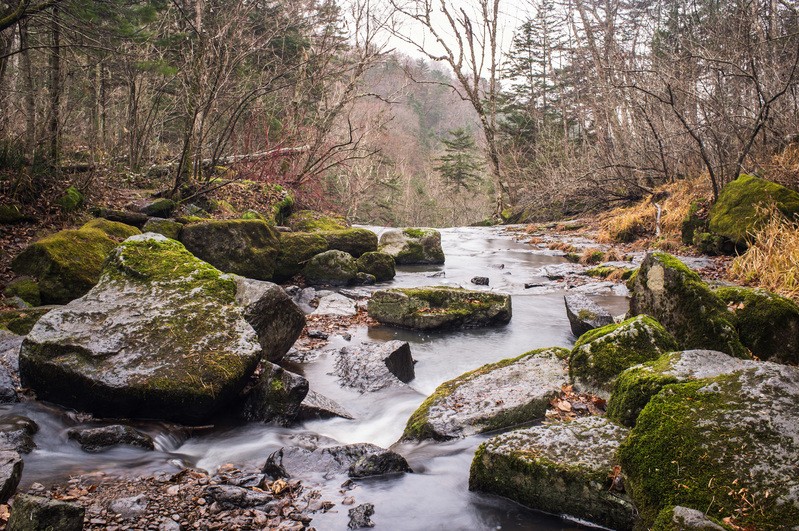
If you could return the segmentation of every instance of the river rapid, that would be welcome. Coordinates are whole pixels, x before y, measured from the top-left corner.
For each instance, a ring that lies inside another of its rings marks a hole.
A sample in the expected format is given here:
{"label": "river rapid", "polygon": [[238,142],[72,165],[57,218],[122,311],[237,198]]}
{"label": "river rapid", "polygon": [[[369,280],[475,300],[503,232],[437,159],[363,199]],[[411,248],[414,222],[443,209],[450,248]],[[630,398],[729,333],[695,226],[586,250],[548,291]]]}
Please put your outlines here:
{"label": "river rapid", "polygon": [[[332,356],[323,352],[317,359],[291,368],[301,371],[314,390],[336,401],[355,416],[356,420],[336,419],[310,421],[289,429],[254,423],[239,425],[224,421],[192,433],[168,423],[143,422],[134,424],[154,437],[157,449],[153,453],[131,448],[116,448],[100,454],[87,454],[65,436],[67,429],[85,420],[73,412],[42,403],[32,402],[1,406],[3,413],[24,414],[39,423],[40,431],[35,437],[37,448],[26,459],[20,491],[36,482],[48,485],[78,474],[97,473],[133,476],[190,466],[212,471],[224,463],[260,466],[271,452],[285,446],[294,446],[309,440],[322,441],[327,445],[367,442],[391,448],[404,456],[416,473],[358,481],[354,489],[343,493],[339,487],[346,477],[301,477],[306,488],[320,488],[325,499],[337,504],[330,512],[314,514],[312,525],[319,530],[346,529],[348,506],[340,505],[344,496],[354,496],[356,504],[374,503],[376,530],[570,530],[583,528],[576,522],[531,511],[504,499],[467,491],[469,468],[475,450],[488,436],[478,436],[446,443],[397,443],[409,416],[439,384],[472,369],[540,347],[573,345],[573,340],[563,301],[566,285],[543,281],[543,286],[526,290],[525,285],[541,279],[541,267],[565,263],[565,258],[514,239],[514,235],[501,228],[454,228],[441,230],[446,264],[440,267],[400,267],[395,279],[372,288],[449,285],[511,293],[514,316],[508,325],[495,328],[434,333],[362,326],[352,329],[350,342],[333,335],[327,350],[361,342],[397,339],[410,342],[417,377],[406,386],[362,394],[340,387],[332,373]],[[592,297],[615,315],[626,313],[628,302],[623,294],[610,290]],[[476,275],[490,278],[490,287],[477,287],[468,282]]]}

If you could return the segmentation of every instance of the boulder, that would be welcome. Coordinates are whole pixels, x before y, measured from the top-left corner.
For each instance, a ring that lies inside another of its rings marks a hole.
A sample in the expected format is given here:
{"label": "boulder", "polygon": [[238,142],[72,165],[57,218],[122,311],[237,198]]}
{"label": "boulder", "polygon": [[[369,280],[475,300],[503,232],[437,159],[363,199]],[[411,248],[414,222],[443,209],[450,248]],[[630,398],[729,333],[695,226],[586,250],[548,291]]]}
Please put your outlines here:
{"label": "boulder", "polygon": [[[0,364],[0,403],[13,403],[19,400],[16,390],[18,382],[18,379],[5,364]],[[0,339],[0,352],[3,348],[2,339]],[[20,336],[20,345],[22,339]],[[4,333],[1,330],[0,333]]]}
{"label": "boulder", "polygon": [[7,330],[18,335],[27,335],[40,318],[58,306],[49,306],[45,307],[39,307],[27,308],[19,310],[12,310],[0,311],[0,330]]}
{"label": "boulder", "polygon": [[260,280],[269,280],[273,277],[280,244],[278,235],[267,223],[257,220],[224,220],[220,221],[204,221],[184,226],[179,239],[191,253],[222,271]]}
{"label": "boulder", "polygon": [[371,230],[360,228],[350,228],[347,229],[331,231],[323,231],[316,233],[324,238],[329,249],[344,251],[356,258],[368,252],[376,252],[378,247],[378,239],[376,234]]}
{"label": "boulder", "polygon": [[610,398],[607,404],[607,416],[617,422],[630,427],[635,425],[637,417],[652,397],[668,384],[681,383],[698,379],[714,377],[755,366],[756,362],[732,357],[722,352],[703,350],[690,350],[665,354],[657,359],[630,368],[621,373],[613,385]]}
{"label": "boulder", "polygon": [[329,293],[318,298],[318,306],[312,312],[313,315],[343,316],[355,316],[357,312],[356,302],[345,296],[338,293]]}
{"label": "boulder", "polygon": [[362,272],[358,272],[355,279],[354,283],[361,286],[372,285],[376,284],[377,278],[373,275]]}
{"label": "boulder", "polygon": [[799,306],[791,300],[761,289],[752,289],[737,287],[718,288],[715,292],[727,305],[731,309],[734,316],[733,320],[742,343],[759,359],[795,365],[799,364]]}
{"label": "boulder", "polygon": [[394,258],[389,254],[381,252],[364,252],[356,261],[357,271],[373,275],[377,281],[385,281],[393,279],[396,275]]}
{"label": "boulder", "polygon": [[139,229],[134,226],[101,218],[96,218],[82,225],[81,230],[88,229],[95,229],[99,230],[115,241],[123,241],[129,237],[142,233]]}
{"label": "boulder", "polygon": [[629,431],[601,417],[582,417],[569,422],[560,422],[512,431],[492,438],[479,447],[472,463],[469,481],[470,489],[504,496],[533,509],[560,515],[564,514],[598,525],[620,530],[632,530],[635,519],[635,508],[625,490],[618,466],[617,450]]}
{"label": "boulder", "polygon": [[97,208],[92,211],[95,216],[129,225],[142,229],[149,219],[148,216],[139,212],[134,212],[123,210],[119,210],[104,208]]}
{"label": "boulder", "polygon": [[397,453],[389,450],[379,452],[369,453],[362,456],[349,467],[348,472],[349,477],[354,478],[360,478],[385,475],[389,474],[413,472],[404,457]]}
{"label": "boulder", "polygon": [[652,529],[656,531],[725,531],[725,528],[715,522],[701,511],[680,506],[667,507],[662,510],[655,522]]}
{"label": "boulder", "polygon": [[170,239],[179,240],[183,227],[182,223],[170,219],[154,218],[149,218],[142,228],[143,232],[151,232],[163,235]]}
{"label": "boulder", "polygon": [[277,257],[277,261],[275,271],[275,278],[278,280],[287,280],[301,272],[306,263],[314,256],[328,250],[328,246],[327,242],[323,237],[315,233],[291,232],[281,234],[280,239],[280,250]]}
{"label": "boulder", "polygon": [[39,430],[39,426],[30,418],[20,415],[8,414],[0,417],[0,450],[7,451],[9,450],[24,454],[30,453],[36,446],[33,437]]}
{"label": "boulder", "polygon": [[748,351],[741,342],[725,303],[702,281],[698,275],[673,256],[660,252],[647,255],[637,273],[628,281],[632,292],[630,315],[646,314],[652,316],[673,335],[682,349],[705,349],[721,351],[743,359],[749,356]]}
{"label": "boulder", "polygon": [[685,383],[667,385],[648,402],[619,452],[621,464],[626,476],[626,484],[640,515],[642,529],[650,527],[664,507],[681,506],[701,511],[713,518],[726,519],[738,529],[788,529],[799,526],[799,474],[795,473],[799,451],[799,423],[796,419],[796,406],[799,401],[799,368],[768,362],[761,362],[740,371]]}
{"label": "boulder", "polygon": [[23,461],[19,454],[15,451],[9,450],[0,450],[0,503],[6,503],[11,496],[15,493],[21,477],[23,469]]}
{"label": "boulder", "polygon": [[7,297],[18,297],[26,303],[32,306],[37,306],[41,305],[41,295],[38,283],[34,279],[27,277],[21,277],[9,283],[4,291],[4,295]]}
{"label": "boulder", "polygon": [[169,218],[174,211],[177,205],[173,200],[166,198],[158,198],[140,207],[140,212],[150,217],[165,218]]}
{"label": "boulder", "polygon": [[117,424],[97,427],[83,427],[68,429],[67,434],[69,439],[77,441],[85,452],[101,452],[113,447],[121,445],[132,446],[149,450],[155,450],[154,439],[147,434],[129,426]]}
{"label": "boulder", "polygon": [[283,458],[283,464],[287,472],[294,477],[303,477],[310,473],[317,473],[329,478],[334,475],[345,474],[351,477],[360,477],[408,472],[412,471],[407,462],[402,456],[394,452],[369,443],[358,443],[354,444],[326,447],[308,448],[293,447],[286,449]]}
{"label": "boulder", "polygon": [[571,377],[579,388],[606,397],[616,377],[626,369],[635,365],[658,358],[666,352],[677,350],[677,344],[673,337],[655,320],[645,315],[640,315],[618,324],[613,324],[587,332],[578,339],[571,353],[569,361]]}
{"label": "boulder", "polygon": [[334,401],[310,389],[300,405],[299,418],[303,420],[325,419],[329,418],[338,417],[353,420],[354,416],[347,411],[340,405]]}
{"label": "boulder", "polygon": [[267,422],[287,426],[295,422],[300,414],[300,405],[308,393],[308,382],[304,377],[286,370],[272,363],[267,362],[263,363],[263,372],[258,382],[247,392],[240,416],[247,421],[256,421]]}
{"label": "boulder", "polygon": [[26,221],[32,221],[36,219],[31,216],[24,214],[20,208],[16,205],[10,204],[0,204],[0,225],[18,223]]}
{"label": "boulder", "polygon": [[379,241],[379,251],[392,255],[398,265],[429,264],[442,264],[446,261],[441,245],[441,235],[439,231],[429,228],[406,228],[404,229],[393,229],[383,232]]}
{"label": "boulder", "polygon": [[587,332],[613,323],[613,317],[609,312],[584,295],[580,294],[572,294],[564,296],[567,314],[573,334],[578,338]]}
{"label": "boulder", "polygon": [[83,193],[74,186],[69,186],[64,192],[56,201],[61,208],[62,211],[66,213],[74,212],[83,205],[85,198]]}
{"label": "boulder", "polygon": [[396,340],[378,344],[366,344],[344,347],[335,355],[334,366],[334,372],[342,386],[354,388],[362,392],[372,392],[391,386],[409,382],[415,377],[414,363],[408,343]]}
{"label": "boulder", "polygon": [[292,213],[285,221],[286,225],[296,232],[334,231],[347,229],[349,226],[345,219],[339,216],[332,216],[309,210],[302,210]]}
{"label": "boulder", "polygon": [[316,285],[328,284],[331,285],[346,285],[353,282],[357,274],[357,268],[354,258],[349,254],[345,252],[337,250],[330,250],[316,255],[309,260],[303,269],[302,274],[308,283]]}
{"label": "boulder", "polygon": [[368,303],[369,316],[384,324],[424,330],[448,328],[470,328],[509,323],[512,316],[511,299],[509,295],[441,286],[419,288],[400,288],[376,291]]}
{"label": "boulder", "polygon": [[98,281],[104,260],[117,244],[114,240],[98,229],[82,229],[80,230],[64,230],[41,239],[28,246],[12,261],[12,268],[15,273],[32,277],[38,280],[42,304],[62,304],[86,294]]}
{"label": "boulder", "polygon": [[244,317],[255,331],[263,351],[263,358],[273,362],[280,361],[292,346],[300,335],[306,323],[304,313],[285,292],[281,287],[270,282],[261,281],[239,277],[234,278],[237,284],[236,301],[244,310]]}
{"label": "boulder", "polygon": [[19,383],[18,373],[19,371],[19,353],[24,337],[1,329],[0,327],[0,366],[4,367],[12,378],[15,384]]}
{"label": "boulder", "polygon": [[239,394],[263,354],[255,333],[236,302],[237,286],[235,280],[191,255],[180,243],[160,235],[149,233],[130,238],[117,248],[106,263],[100,282],[85,296],[47,314],[39,321],[24,341],[20,353],[20,373],[23,385],[34,389],[39,398],[103,416],[158,418],[187,423],[202,422]]}
{"label": "boulder", "polygon": [[403,440],[421,440],[425,439],[446,440],[510,427],[519,424],[543,419],[550,400],[559,394],[563,385],[568,385],[568,375],[565,359],[569,351],[559,348],[549,348],[532,351],[517,357],[486,365],[440,385],[431,396],[426,399],[408,420],[403,436]]}
{"label": "boulder", "polygon": [[473,277],[470,281],[472,284],[484,286],[488,286],[490,281],[491,280],[487,277],[481,276],[475,276],[477,277]]}
{"label": "boulder", "polygon": [[772,205],[787,218],[793,220],[799,212],[799,193],[773,182],[767,181],[751,175],[742,175],[723,187],[716,202],[711,209],[709,215],[709,228],[711,232],[729,239],[735,245],[745,247],[752,234],[758,230],[770,217],[769,207]]}
{"label": "boulder", "polygon": [[15,497],[7,527],[7,531],[79,531],[83,529],[85,510],[80,504],[61,501],[48,498],[23,494]]}

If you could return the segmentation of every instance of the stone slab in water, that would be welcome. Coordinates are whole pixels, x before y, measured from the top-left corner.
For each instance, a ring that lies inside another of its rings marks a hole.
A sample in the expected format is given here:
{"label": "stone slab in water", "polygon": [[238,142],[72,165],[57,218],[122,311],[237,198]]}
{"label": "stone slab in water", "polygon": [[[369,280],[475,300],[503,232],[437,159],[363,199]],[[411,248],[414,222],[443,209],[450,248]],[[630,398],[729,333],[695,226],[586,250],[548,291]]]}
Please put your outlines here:
{"label": "stone slab in water", "polygon": [[564,296],[566,310],[572,331],[576,337],[579,337],[587,331],[614,323],[613,318],[609,312],[584,295],[580,294],[572,294]]}
{"label": "stone slab in water", "polygon": [[355,417],[336,402],[310,389],[300,405],[299,418],[303,420],[309,420],[325,418],[339,417],[352,420]]}
{"label": "stone slab in water", "polygon": [[87,452],[100,452],[119,445],[126,445],[151,450],[155,448],[154,442],[151,436],[129,426],[116,424],[107,426],[73,428],[67,431],[67,435],[69,439],[75,440],[80,444],[82,449]]}
{"label": "stone slab in water", "polygon": [[5,450],[11,450],[21,453],[30,453],[36,446],[33,436],[39,431],[39,427],[36,422],[29,418],[21,415],[8,414],[0,417],[0,449]]}
{"label": "stone slab in water", "polygon": [[334,370],[341,384],[346,387],[351,387],[362,392],[372,392],[388,387],[402,385],[410,381],[415,377],[414,368],[414,361],[412,357],[409,343],[395,340],[379,344],[364,344],[344,347],[335,355]]}

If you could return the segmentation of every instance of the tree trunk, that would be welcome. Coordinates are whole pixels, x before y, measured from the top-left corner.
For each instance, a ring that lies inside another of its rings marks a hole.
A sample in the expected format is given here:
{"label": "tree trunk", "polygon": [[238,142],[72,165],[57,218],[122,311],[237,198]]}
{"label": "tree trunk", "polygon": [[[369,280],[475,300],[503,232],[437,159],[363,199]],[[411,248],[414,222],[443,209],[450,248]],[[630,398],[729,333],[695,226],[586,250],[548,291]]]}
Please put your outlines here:
{"label": "tree trunk", "polygon": [[52,10],[51,27],[50,79],[50,109],[48,133],[49,133],[49,159],[51,165],[56,172],[59,164],[60,146],[60,115],[61,79],[60,28],[60,10],[58,5],[54,5]]}

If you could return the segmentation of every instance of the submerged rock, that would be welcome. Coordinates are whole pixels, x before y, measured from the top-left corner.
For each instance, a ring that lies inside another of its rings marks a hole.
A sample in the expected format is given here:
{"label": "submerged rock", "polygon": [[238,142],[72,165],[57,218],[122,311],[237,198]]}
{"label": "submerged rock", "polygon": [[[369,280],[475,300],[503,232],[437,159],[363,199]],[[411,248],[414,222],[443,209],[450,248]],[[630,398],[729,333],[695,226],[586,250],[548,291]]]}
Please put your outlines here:
{"label": "submerged rock", "polygon": [[376,234],[370,230],[361,228],[350,228],[348,229],[317,232],[326,242],[329,249],[343,251],[357,258],[368,252],[376,252],[378,247],[378,239]]}
{"label": "submerged rock", "polygon": [[30,418],[20,415],[9,414],[0,417],[0,450],[12,450],[19,453],[30,453],[36,446],[33,437],[39,430],[39,426]]}
{"label": "submerged rock", "polygon": [[43,497],[21,494],[15,497],[7,527],[7,531],[81,531],[83,527],[85,510],[80,504],[61,501]]}
{"label": "submerged rock", "polygon": [[618,466],[617,450],[629,431],[601,417],[583,417],[569,422],[561,422],[512,431],[492,438],[478,448],[471,467],[469,483],[470,489],[504,496],[530,508],[555,514],[564,514],[613,529],[632,530],[635,519],[635,509],[629,497],[625,492]]}
{"label": "submerged rock", "polygon": [[573,334],[578,338],[590,330],[602,327],[613,323],[613,318],[609,312],[584,295],[580,294],[572,294],[564,296],[567,314]]}
{"label": "submerged rock", "polygon": [[432,395],[426,399],[408,420],[403,436],[405,440],[433,439],[444,440],[505,428],[518,424],[543,419],[550,400],[558,395],[562,387],[569,382],[565,359],[568,355],[568,350],[559,348],[533,350],[518,357],[486,365],[440,385]]}
{"label": "submerged rock", "polygon": [[442,328],[469,328],[509,323],[512,315],[510,295],[441,286],[419,288],[399,288],[376,291],[368,303],[368,315],[382,323],[423,330]]}
{"label": "submerged rock", "polygon": [[315,285],[326,284],[337,286],[347,285],[351,283],[355,280],[357,273],[357,267],[354,258],[349,254],[345,252],[337,250],[331,250],[316,255],[308,261],[303,269],[302,274],[308,282]]}
{"label": "submerged rock", "polygon": [[49,313],[39,321],[24,341],[20,353],[20,372],[23,384],[34,389],[39,398],[104,416],[119,417],[158,418],[190,423],[204,421],[236,396],[254,370],[262,352],[255,333],[236,303],[237,284],[233,279],[194,257],[180,243],[149,233],[127,239],[106,262],[101,282],[85,296]]}
{"label": "submerged rock", "polygon": [[382,233],[379,243],[379,251],[393,256],[397,265],[432,264],[442,264],[446,261],[441,245],[441,235],[439,231],[429,228],[406,228],[404,229],[390,229]]}
{"label": "submerged rock", "polygon": [[394,258],[389,254],[381,252],[365,252],[356,261],[358,271],[364,273],[373,275],[377,281],[385,281],[393,279],[396,275]]}
{"label": "submerged rock", "polygon": [[281,425],[289,425],[296,421],[300,413],[300,405],[306,396],[309,389],[308,382],[304,377],[286,370],[274,364],[266,362],[264,366],[264,371],[258,382],[246,395],[241,414],[243,420],[269,422]]}
{"label": "submerged rock", "polygon": [[68,438],[78,442],[83,450],[87,452],[100,452],[115,446],[122,445],[132,446],[150,450],[155,450],[154,439],[145,433],[128,426],[116,424],[106,426],[73,428],[67,431]]}
{"label": "submerged rock", "polygon": [[409,382],[415,377],[414,364],[409,343],[395,340],[379,344],[366,344],[343,347],[336,355],[334,363],[334,371],[343,386],[355,388],[361,392],[373,392],[391,386]]}

